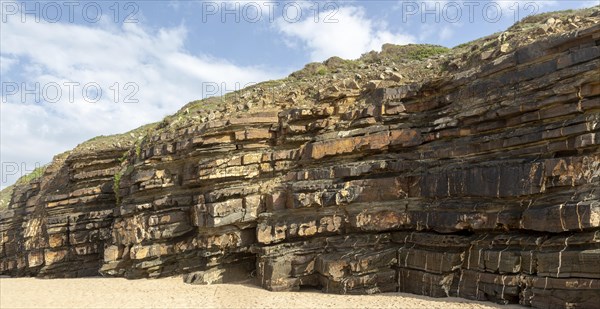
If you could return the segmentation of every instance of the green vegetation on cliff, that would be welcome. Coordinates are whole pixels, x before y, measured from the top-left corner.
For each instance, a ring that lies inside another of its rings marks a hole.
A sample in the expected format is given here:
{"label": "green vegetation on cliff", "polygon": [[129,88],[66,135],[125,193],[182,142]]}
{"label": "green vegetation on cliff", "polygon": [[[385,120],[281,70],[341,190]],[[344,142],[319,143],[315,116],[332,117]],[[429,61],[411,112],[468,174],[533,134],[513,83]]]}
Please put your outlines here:
{"label": "green vegetation on cliff", "polygon": [[10,201],[14,187],[14,185],[10,185],[12,186],[9,186],[0,191],[0,210],[7,208],[10,202]]}
{"label": "green vegetation on cliff", "polygon": [[32,181],[38,179],[42,177],[45,171],[49,164],[36,168],[31,172],[27,174],[22,176],[16,181],[14,185],[9,186],[0,191],[0,210],[7,208],[10,202],[13,191],[16,186],[21,186],[29,184]]}

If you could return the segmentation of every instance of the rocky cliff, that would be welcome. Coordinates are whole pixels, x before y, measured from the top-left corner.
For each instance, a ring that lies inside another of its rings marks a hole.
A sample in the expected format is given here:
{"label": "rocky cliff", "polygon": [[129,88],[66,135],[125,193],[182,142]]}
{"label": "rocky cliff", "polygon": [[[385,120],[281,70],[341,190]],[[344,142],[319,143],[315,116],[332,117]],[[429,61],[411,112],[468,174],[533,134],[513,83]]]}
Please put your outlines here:
{"label": "rocky cliff", "polygon": [[313,64],[285,79],[259,84],[225,96],[191,103],[163,121],[122,135],[97,138],[55,158],[39,178],[14,186],[8,209],[0,212],[0,273],[16,276],[67,277],[101,275],[137,278],[183,275],[185,282],[203,284],[254,278],[266,290],[287,291],[310,285],[331,293],[372,293],[398,291],[437,297],[451,296],[540,307],[594,307],[600,300],[600,14],[598,8],[530,17],[504,32],[448,50],[433,46],[384,46],[382,53],[370,53],[354,61],[332,58],[322,64]]}

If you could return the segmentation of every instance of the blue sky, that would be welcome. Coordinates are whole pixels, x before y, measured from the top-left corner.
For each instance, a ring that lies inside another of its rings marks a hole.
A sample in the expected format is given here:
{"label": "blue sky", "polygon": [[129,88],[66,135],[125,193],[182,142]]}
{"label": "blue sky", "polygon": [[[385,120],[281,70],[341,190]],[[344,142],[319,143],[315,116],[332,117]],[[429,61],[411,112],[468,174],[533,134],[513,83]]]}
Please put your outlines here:
{"label": "blue sky", "polygon": [[519,19],[533,13],[596,6],[600,1],[448,1],[436,1],[215,1],[87,1],[47,2],[25,1],[1,1],[0,46],[0,79],[2,101],[0,107],[0,153],[2,165],[1,188],[9,185],[23,174],[50,161],[54,155],[67,150],[94,136],[124,132],[174,113],[187,102],[237,89],[251,83],[284,77],[313,61],[322,61],[332,56],[354,59],[371,50],[378,50],[383,43],[432,43],[450,47],[503,30]]}

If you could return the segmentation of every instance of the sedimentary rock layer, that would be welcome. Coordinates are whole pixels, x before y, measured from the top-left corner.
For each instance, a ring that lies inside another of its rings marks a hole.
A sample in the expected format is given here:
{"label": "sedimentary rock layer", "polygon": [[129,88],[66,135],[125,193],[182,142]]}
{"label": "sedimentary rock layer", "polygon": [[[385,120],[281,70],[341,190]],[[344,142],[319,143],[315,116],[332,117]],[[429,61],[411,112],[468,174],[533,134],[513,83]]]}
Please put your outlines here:
{"label": "sedimentary rock layer", "polygon": [[435,78],[388,87],[376,81],[363,82],[333,81],[331,87],[321,89],[314,98],[294,93],[300,107],[289,107],[289,101],[264,102],[246,110],[183,125],[162,124],[147,133],[144,140],[128,139],[122,146],[104,147],[86,156],[70,154],[55,160],[39,181],[15,189],[10,210],[2,215],[1,273],[14,275],[61,276],[107,275],[137,278],[184,274],[188,283],[217,283],[254,277],[263,288],[281,292],[311,285],[331,293],[370,293],[398,291],[437,297],[451,296],[541,307],[591,307],[600,302],[600,30],[597,24],[551,36],[507,50],[504,46],[481,54],[480,62],[453,69]]}
{"label": "sedimentary rock layer", "polygon": [[44,176],[25,185],[16,187],[12,197],[11,208],[0,215],[2,242],[1,251],[2,261],[0,265],[2,273],[19,276],[30,275],[45,277],[76,277],[97,275],[102,260],[105,241],[110,239],[113,220],[113,209],[116,201],[112,186],[114,174],[119,171],[119,159],[128,146],[124,145],[99,149],[91,153],[82,153],[75,155],[68,153],[57,156],[44,172]]}

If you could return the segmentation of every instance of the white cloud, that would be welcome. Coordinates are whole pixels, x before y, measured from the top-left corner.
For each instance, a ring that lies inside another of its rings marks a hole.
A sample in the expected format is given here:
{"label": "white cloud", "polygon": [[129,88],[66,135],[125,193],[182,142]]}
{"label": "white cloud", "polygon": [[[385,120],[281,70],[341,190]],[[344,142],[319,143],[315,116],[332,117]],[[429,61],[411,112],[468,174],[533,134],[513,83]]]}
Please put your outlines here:
{"label": "white cloud", "polygon": [[180,8],[180,1],[178,0],[168,0],[168,7],[172,8],[173,10],[178,11]]}
{"label": "white cloud", "polygon": [[[375,22],[367,17],[363,8],[351,6],[339,7],[337,11],[323,11],[318,14],[317,23],[312,16],[298,22],[286,21],[282,16],[276,20],[275,27],[285,36],[301,41],[304,47],[309,51],[311,60],[316,61],[321,61],[333,56],[338,56],[343,58],[352,59],[358,58],[363,53],[373,50],[379,50],[384,43],[406,44],[415,41],[414,37],[403,33],[390,31],[385,24]],[[327,20],[332,21],[328,24]]]}
{"label": "white cloud", "polygon": [[441,41],[446,41],[454,36],[454,31],[452,27],[445,27],[439,31],[439,37]]}
{"label": "white cloud", "polygon": [[439,44],[444,44],[450,41],[460,30],[464,25],[461,23],[453,23],[445,24],[441,28],[440,24],[430,23],[424,23],[419,26],[418,35],[419,42],[426,43],[435,42]]}
{"label": "white cloud", "polygon": [[0,74],[3,74],[9,71],[11,67],[18,63],[18,59],[9,57],[0,56]]}
{"label": "white cloud", "polygon": [[[166,28],[153,32],[138,24],[126,24],[122,27],[104,26],[100,23],[94,27],[71,24],[22,23],[9,21],[3,25],[0,41],[3,82],[17,82],[20,89],[22,80],[31,88],[38,82],[43,96],[43,87],[55,83],[62,86],[62,97],[55,103],[42,102],[36,103],[34,95],[27,95],[23,101],[19,92],[14,95],[3,94],[6,102],[1,104],[1,161],[23,163],[33,167],[36,162],[46,163],[56,154],[69,149],[91,137],[124,132],[150,122],[158,121],[177,110],[187,102],[201,98],[203,83],[213,82],[219,84],[225,83],[227,90],[233,90],[236,83],[243,84],[277,78],[282,73],[255,67],[241,67],[227,61],[207,55],[194,55],[185,49],[187,30],[185,26]],[[81,92],[83,85],[91,82],[96,83],[102,87],[102,98],[96,103],[87,103]],[[133,92],[134,88],[123,89],[126,83],[134,83],[139,88],[133,98],[140,101],[136,104],[124,104],[124,97]],[[70,104],[69,89],[64,82],[76,82],[81,84],[74,88],[74,102]],[[115,104],[113,96],[114,92],[110,87],[119,84],[119,98]],[[4,187],[16,180],[16,176],[0,184]],[[48,97],[52,98],[55,91],[49,92]]]}

